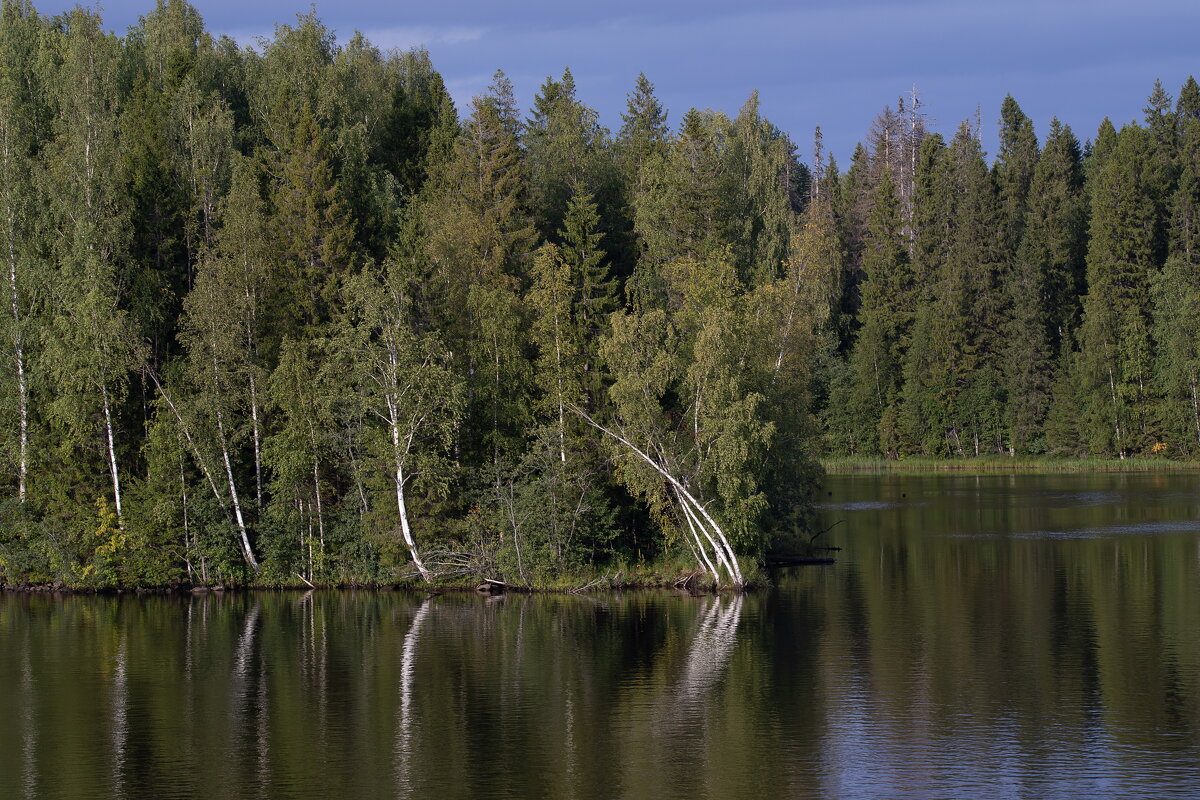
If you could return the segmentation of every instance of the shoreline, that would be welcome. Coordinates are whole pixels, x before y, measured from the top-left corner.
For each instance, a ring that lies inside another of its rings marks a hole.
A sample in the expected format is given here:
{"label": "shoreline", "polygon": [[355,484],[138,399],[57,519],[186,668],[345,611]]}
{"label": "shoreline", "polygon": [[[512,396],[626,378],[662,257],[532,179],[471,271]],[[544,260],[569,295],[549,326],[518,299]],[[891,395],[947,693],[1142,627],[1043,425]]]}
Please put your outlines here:
{"label": "shoreline", "polygon": [[737,590],[731,586],[714,586],[700,573],[684,573],[671,578],[660,577],[623,581],[617,577],[608,580],[600,579],[574,587],[544,586],[523,586],[486,580],[468,583],[422,584],[404,582],[371,584],[317,584],[312,586],[301,584],[261,584],[199,586],[185,583],[161,586],[113,587],[86,587],[72,586],[60,581],[49,583],[0,583],[0,594],[68,596],[141,596],[194,597],[262,592],[407,592],[417,594],[475,594],[485,597],[505,594],[578,596],[629,591],[660,591],[681,592],[694,595],[752,592],[770,585],[767,581],[755,580]]}
{"label": "shoreline", "polygon": [[984,456],[986,457],[944,459],[917,457],[896,459],[839,457],[820,460],[821,467],[828,473],[894,473],[953,472],[971,474],[1040,474],[1080,472],[1109,473],[1200,472],[1200,461],[1178,461],[1148,458],[1104,459],[1083,459],[1036,457]]}

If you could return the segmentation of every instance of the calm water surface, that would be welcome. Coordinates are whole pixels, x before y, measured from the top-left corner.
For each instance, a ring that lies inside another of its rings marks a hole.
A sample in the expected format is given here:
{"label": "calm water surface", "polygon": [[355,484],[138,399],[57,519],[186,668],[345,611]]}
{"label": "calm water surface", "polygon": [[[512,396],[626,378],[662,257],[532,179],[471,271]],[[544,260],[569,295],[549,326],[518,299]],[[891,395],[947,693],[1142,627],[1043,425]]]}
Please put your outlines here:
{"label": "calm water surface", "polygon": [[0,798],[723,798],[1200,797],[1200,475],[830,476],[821,507],[827,525],[844,518],[825,538],[842,548],[836,565],[778,571],[775,588],[743,597],[697,598],[660,593],[567,597],[431,596],[392,593],[275,593],[187,598],[1,596],[0,601]]}

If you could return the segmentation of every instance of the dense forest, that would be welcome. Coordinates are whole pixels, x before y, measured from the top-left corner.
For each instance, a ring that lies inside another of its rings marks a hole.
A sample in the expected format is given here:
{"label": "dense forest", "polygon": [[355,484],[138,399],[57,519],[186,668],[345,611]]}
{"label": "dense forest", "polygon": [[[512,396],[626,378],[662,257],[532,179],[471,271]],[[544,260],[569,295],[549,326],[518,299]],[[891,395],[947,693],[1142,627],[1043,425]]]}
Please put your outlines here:
{"label": "dense forest", "polygon": [[253,49],[210,36],[193,6],[165,0],[120,38],[88,10],[44,18],[25,0],[3,0],[0,28],[0,242],[6,284],[0,379],[0,579],[111,587],[170,583],[353,584],[488,577],[525,585],[561,584],[644,563],[695,567],[715,583],[742,583],[758,557],[806,532],[822,455],[867,457],[1017,455],[1196,457],[1200,450],[1200,87],[1189,77],[1176,102],[1156,84],[1142,125],[1104,125],[1087,145],[1055,119],[1043,144],[1011,96],[1002,107],[999,156],[987,166],[977,121],[964,123],[950,141],[927,131],[919,96],[882,112],[843,174],[816,134],[809,167],[792,139],[761,116],[753,94],[736,116],[692,108],[673,127],[649,80],[639,76],[615,135],[578,96],[570,71],[544,82],[524,116],[503,73],[460,116],[426,51],[381,52],[358,34],[342,44],[310,13]]}

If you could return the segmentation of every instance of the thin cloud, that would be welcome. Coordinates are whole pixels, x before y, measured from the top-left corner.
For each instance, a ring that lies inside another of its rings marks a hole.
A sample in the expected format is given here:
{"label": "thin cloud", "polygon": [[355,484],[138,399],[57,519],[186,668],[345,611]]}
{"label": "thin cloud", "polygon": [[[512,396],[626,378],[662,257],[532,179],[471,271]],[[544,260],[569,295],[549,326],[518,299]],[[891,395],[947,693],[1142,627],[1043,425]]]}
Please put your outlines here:
{"label": "thin cloud", "polygon": [[488,31],[483,27],[449,26],[445,27],[429,26],[395,26],[393,27],[367,29],[362,32],[373,44],[382,49],[409,49],[415,47],[450,46],[478,42],[484,39]]}

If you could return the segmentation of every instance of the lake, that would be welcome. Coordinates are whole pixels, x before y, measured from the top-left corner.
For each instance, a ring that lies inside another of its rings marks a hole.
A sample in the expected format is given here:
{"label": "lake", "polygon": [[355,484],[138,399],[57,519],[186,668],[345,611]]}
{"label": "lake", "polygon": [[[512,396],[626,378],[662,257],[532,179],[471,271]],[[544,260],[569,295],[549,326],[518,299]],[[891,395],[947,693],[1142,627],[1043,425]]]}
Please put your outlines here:
{"label": "lake", "polygon": [[663,592],[562,596],[427,595],[396,592],[260,593],[179,597],[3,595],[0,600],[0,795],[4,798],[755,798],[1069,798],[1194,797],[1200,794],[1200,474],[830,475],[820,500],[827,544],[839,546],[836,564],[776,571],[772,588],[741,596],[699,597]]}

